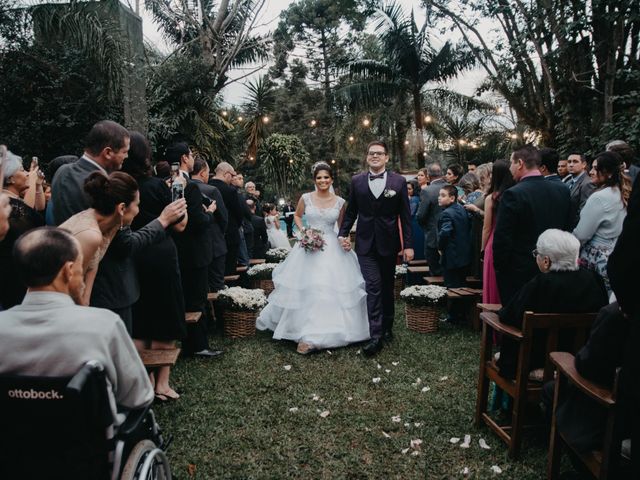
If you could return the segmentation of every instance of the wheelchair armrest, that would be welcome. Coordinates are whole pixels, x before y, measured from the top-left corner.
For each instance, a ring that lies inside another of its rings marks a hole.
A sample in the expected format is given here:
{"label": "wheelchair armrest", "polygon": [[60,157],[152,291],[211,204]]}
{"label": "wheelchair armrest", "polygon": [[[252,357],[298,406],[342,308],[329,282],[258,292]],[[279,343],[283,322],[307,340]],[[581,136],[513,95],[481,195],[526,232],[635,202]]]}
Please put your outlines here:
{"label": "wheelchair armrest", "polygon": [[504,324],[500,321],[499,317],[496,313],[492,312],[482,312],[480,315],[480,319],[488,326],[494,330],[508,336],[517,341],[523,340],[524,336],[522,331],[514,327]]}
{"label": "wheelchair armrest", "polygon": [[550,358],[551,362],[556,365],[560,374],[565,376],[572,384],[582,392],[590,397],[605,407],[612,407],[616,402],[613,392],[609,389],[588,380],[580,375],[575,366],[574,356],[566,352],[550,352]]}
{"label": "wheelchair armrest", "polygon": [[80,371],[73,376],[69,382],[66,387],[66,391],[73,394],[79,395],[85,386],[87,381],[94,373],[103,371],[102,365],[98,362],[91,361],[84,364]]}
{"label": "wheelchair armrest", "polygon": [[140,425],[144,420],[150,410],[151,405],[138,409],[129,411],[124,422],[118,429],[117,435],[120,437],[124,436],[125,437],[130,435],[138,429]]}

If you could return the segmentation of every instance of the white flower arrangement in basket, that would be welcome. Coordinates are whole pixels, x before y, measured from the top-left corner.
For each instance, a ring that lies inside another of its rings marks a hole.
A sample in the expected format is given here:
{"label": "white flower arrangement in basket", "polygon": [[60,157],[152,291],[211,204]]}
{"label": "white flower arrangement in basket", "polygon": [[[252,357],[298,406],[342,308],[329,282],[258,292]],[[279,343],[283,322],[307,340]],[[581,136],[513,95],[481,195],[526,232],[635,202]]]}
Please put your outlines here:
{"label": "white flower arrangement in basket", "polygon": [[247,275],[255,279],[271,279],[273,270],[278,266],[278,263],[265,263],[252,266],[247,270]]}
{"label": "white flower arrangement in basket", "polygon": [[266,251],[265,256],[267,262],[274,263],[279,263],[283,261],[287,257],[289,250],[282,248],[273,248]]}
{"label": "white flower arrangement in basket", "polygon": [[415,285],[403,289],[400,293],[401,298],[408,304],[418,306],[433,306],[438,305],[446,299],[447,293],[447,288],[434,285]]}
{"label": "white flower arrangement in basket", "polygon": [[403,264],[399,264],[401,265],[396,265],[395,270],[395,276],[396,278],[399,277],[406,275],[408,272],[407,265]]}
{"label": "white flower arrangement in basket", "polygon": [[256,312],[262,309],[267,303],[267,298],[262,289],[247,289],[240,287],[231,287],[218,292],[218,296],[217,301],[223,308],[227,308],[232,310]]}

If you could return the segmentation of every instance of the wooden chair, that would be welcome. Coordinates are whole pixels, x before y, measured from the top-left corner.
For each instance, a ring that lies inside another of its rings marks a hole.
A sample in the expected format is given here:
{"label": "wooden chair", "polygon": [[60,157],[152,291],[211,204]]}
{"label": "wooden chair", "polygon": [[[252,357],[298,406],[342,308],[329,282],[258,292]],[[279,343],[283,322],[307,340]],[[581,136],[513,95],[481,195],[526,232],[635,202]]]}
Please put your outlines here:
{"label": "wooden chair", "polygon": [[[482,290],[480,289],[462,287],[464,288],[452,288],[448,289],[447,295],[449,302],[464,302],[465,315],[469,324],[473,327],[474,324],[475,314],[473,307],[482,296]],[[475,329],[479,331],[479,328]]]}
{"label": "wooden chair", "polygon": [[476,303],[475,314],[472,323],[473,329],[476,331],[480,331],[482,327],[480,317],[481,312],[492,312],[496,313],[502,308],[502,304],[501,304]]}
{"label": "wooden chair", "polygon": [[[483,422],[493,430],[508,446],[509,455],[513,458],[519,454],[522,440],[522,432],[525,425],[525,415],[528,402],[538,402],[543,384],[553,378],[553,367],[548,358],[549,353],[558,350],[561,333],[565,341],[568,333],[573,341],[572,353],[574,353],[586,342],[592,322],[596,318],[596,313],[580,314],[555,314],[524,312],[522,330],[502,323],[495,312],[483,312],[479,315],[483,322],[478,387],[475,420],[477,426]],[[519,345],[519,349],[515,380],[510,380],[501,376],[492,352],[493,334],[494,330],[498,334],[516,341]],[[487,412],[489,381],[492,381],[513,399],[511,425],[499,425]],[[529,381],[529,376],[534,332],[546,333],[545,363],[542,383]]]}
{"label": "wooden chair", "polygon": [[[562,450],[566,447],[570,448],[595,477],[600,480],[621,478],[619,468],[622,440],[620,435],[619,414],[619,403],[617,399],[619,391],[619,368],[616,374],[612,389],[601,386],[586,379],[579,374],[576,369],[573,355],[565,352],[551,352],[550,361],[557,367],[558,375],[556,375],[553,405],[553,412],[548,460],[547,476],[548,480],[555,480],[559,478]],[[560,397],[564,396],[568,382],[581,392],[597,402],[607,413],[606,426],[602,444],[602,450],[584,453],[579,453],[568,443],[556,424],[556,411]]]}

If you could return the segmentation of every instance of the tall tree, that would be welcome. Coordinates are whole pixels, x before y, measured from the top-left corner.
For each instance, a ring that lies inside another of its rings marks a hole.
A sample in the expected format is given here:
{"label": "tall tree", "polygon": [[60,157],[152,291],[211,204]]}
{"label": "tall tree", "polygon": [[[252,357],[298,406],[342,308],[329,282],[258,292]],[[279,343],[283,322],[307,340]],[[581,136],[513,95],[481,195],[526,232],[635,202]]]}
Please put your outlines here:
{"label": "tall tree", "polygon": [[417,131],[416,159],[421,163],[424,152],[424,140],[422,136],[424,125],[424,116],[422,105],[425,86],[430,82],[444,81],[453,78],[461,71],[471,65],[471,59],[468,53],[454,47],[447,41],[439,50],[431,45],[427,21],[421,28],[417,26],[413,12],[407,17],[399,4],[392,2],[376,11],[376,32],[379,36],[384,56],[384,61],[366,59],[352,62],[349,67],[351,83],[343,92],[357,104],[370,105],[375,103],[392,101],[409,107],[413,113],[413,122]]}
{"label": "tall tree", "polygon": [[[504,96],[523,122],[539,133],[545,145],[588,149],[603,140],[598,138],[602,127],[635,116],[638,121],[640,100],[620,97],[640,88],[640,79],[634,74],[640,64],[640,8],[637,0],[594,0],[588,1],[534,0],[529,2],[500,0],[471,0],[463,2],[444,0],[422,0],[429,11],[443,17],[454,30],[458,30],[488,75],[489,85]],[[497,34],[492,41],[485,33],[480,22],[493,22]],[[626,132],[624,136],[632,134],[638,139],[640,132]]]}
{"label": "tall tree", "polygon": [[244,128],[247,144],[246,160],[251,164],[255,162],[257,151],[262,141],[268,136],[270,124],[273,119],[269,116],[273,113],[275,100],[274,84],[269,77],[265,75],[247,84],[247,90],[248,94],[242,108],[245,115]]}

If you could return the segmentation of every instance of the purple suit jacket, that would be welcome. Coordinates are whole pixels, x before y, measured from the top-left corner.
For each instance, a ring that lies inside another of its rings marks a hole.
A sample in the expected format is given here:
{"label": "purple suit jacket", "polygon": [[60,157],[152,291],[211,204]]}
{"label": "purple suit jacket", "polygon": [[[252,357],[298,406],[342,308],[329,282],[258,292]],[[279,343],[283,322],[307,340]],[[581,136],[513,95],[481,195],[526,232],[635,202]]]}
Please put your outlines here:
{"label": "purple suit jacket", "polygon": [[357,217],[355,250],[358,255],[365,255],[375,252],[382,256],[396,255],[401,249],[400,232],[398,226],[398,217],[401,221],[404,248],[412,248],[410,208],[405,177],[387,170],[387,178],[384,192],[377,200],[370,191],[368,183],[368,172],[361,173],[352,177],[348,203],[339,233],[340,237],[347,237]]}

